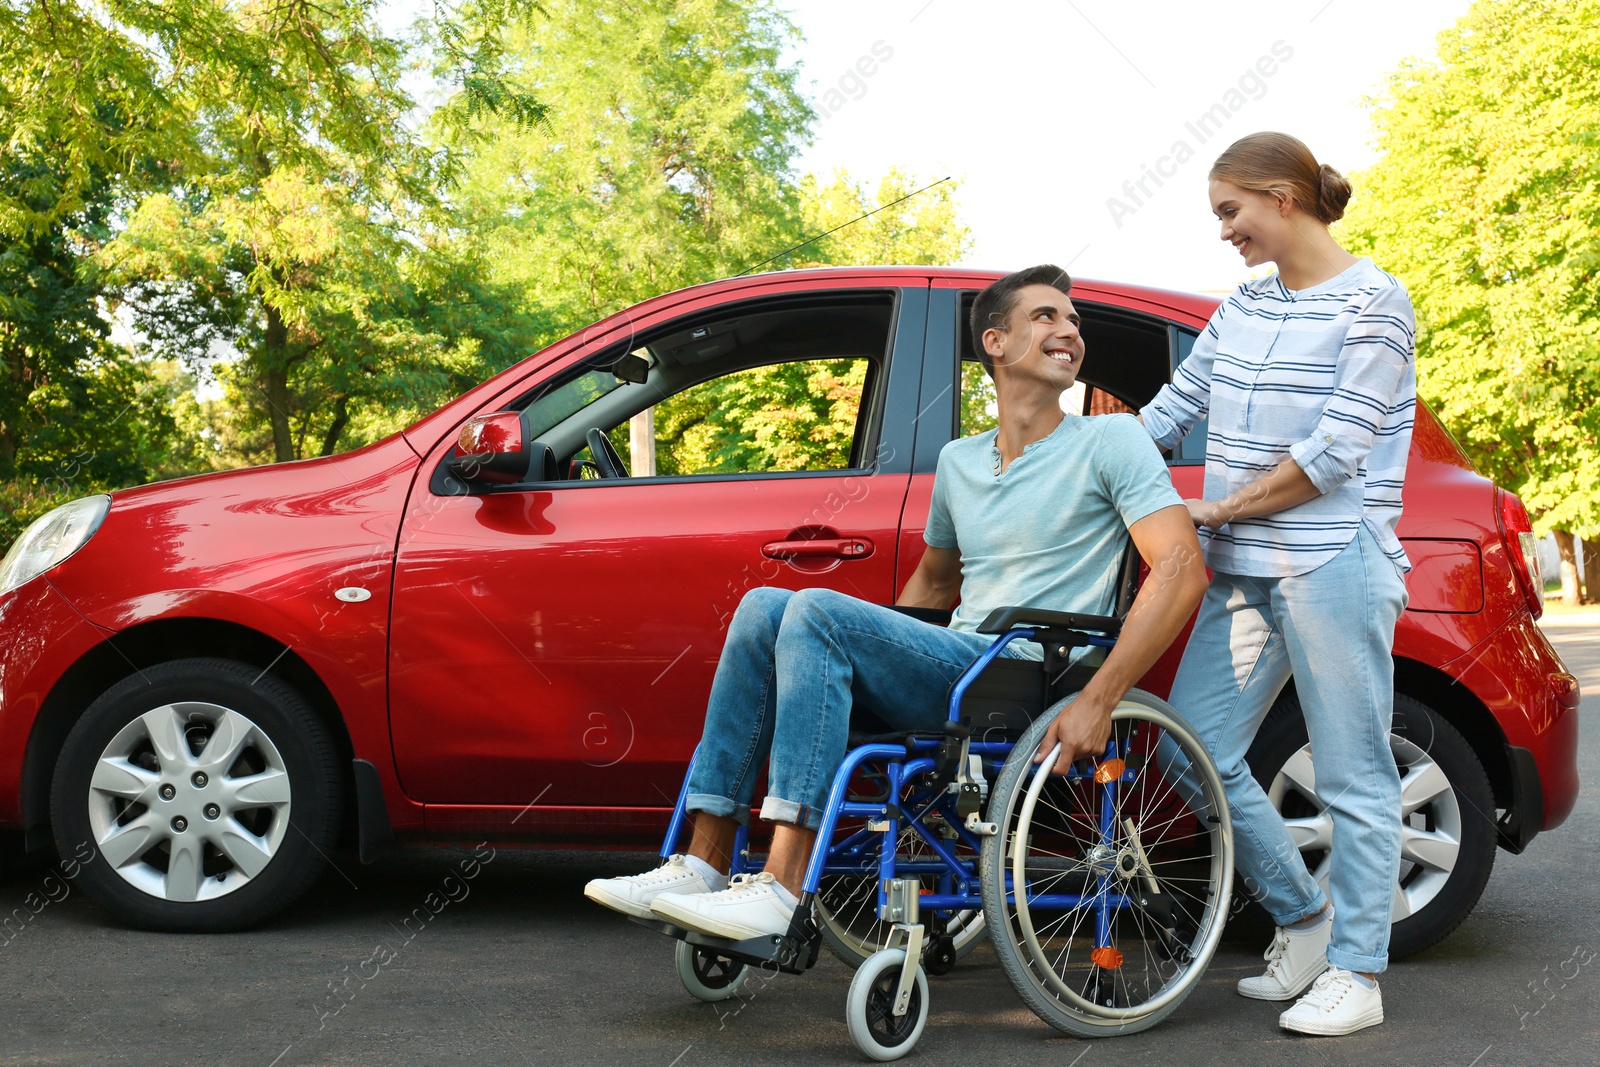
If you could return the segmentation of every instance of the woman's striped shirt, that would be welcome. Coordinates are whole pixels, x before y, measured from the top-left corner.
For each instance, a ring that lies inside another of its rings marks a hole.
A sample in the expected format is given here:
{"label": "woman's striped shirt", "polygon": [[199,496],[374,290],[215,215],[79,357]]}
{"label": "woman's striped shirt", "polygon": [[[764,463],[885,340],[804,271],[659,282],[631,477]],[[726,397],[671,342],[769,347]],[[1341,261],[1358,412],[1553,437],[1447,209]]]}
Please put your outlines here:
{"label": "woman's striped shirt", "polygon": [[1291,456],[1323,495],[1270,516],[1232,521],[1216,530],[1200,530],[1210,568],[1228,573],[1279,578],[1312,571],[1349,544],[1364,521],[1382,549],[1404,571],[1410,567],[1396,532],[1415,409],[1414,314],[1403,284],[1365,258],[1330,280],[1302,290],[1288,290],[1276,274],[1241,285],[1218,309],[1173,378],[1140,414],[1157,445],[1170,448],[1209,412],[1204,499],[1217,501],[1245,487]]}

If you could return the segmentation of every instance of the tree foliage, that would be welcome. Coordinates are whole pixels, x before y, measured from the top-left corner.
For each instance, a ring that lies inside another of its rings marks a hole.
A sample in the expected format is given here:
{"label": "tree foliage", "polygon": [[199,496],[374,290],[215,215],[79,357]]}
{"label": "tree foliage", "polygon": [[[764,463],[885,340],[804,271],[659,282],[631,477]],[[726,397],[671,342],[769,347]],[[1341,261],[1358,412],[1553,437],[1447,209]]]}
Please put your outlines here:
{"label": "tree foliage", "polygon": [[1356,196],[1342,233],[1406,282],[1419,316],[1419,388],[1482,471],[1520,494],[1542,529],[1560,527],[1590,538],[1600,530],[1600,306],[1600,0],[1478,0],[1460,22],[1440,35],[1437,62],[1408,64],[1397,73],[1373,111],[1383,156],[1370,170],[1355,177]]}
{"label": "tree foliage", "polygon": [[507,66],[510,80],[549,104],[550,125],[531,127],[502,119],[486,120],[487,135],[452,194],[455,216],[478,245],[496,280],[518,289],[527,303],[546,314],[552,338],[660,292],[734,273],[795,241],[801,222],[791,164],[808,135],[812,112],[796,87],[797,71],[779,61],[794,29],[768,6],[730,0],[684,0],[670,4],[629,0],[601,5],[564,0],[544,4],[543,16],[511,32]]}
{"label": "tree foliage", "polygon": [[[947,184],[811,243],[804,240],[902,197],[918,183],[894,173],[872,194],[838,174],[827,184],[793,173],[814,116],[784,55],[797,31],[770,0],[607,0],[439,0],[404,39],[388,36],[376,22],[377,0],[192,0],[10,0],[0,5],[0,540],[60,497],[198,470],[332,453],[387,435],[466,387],[578,327],[656,293],[743,271],[789,248],[768,269],[823,263],[950,262],[966,248]],[[827,361],[754,371],[662,406],[664,465],[710,469],[843,464],[864,379],[863,365]],[[430,72],[438,89],[420,106],[406,90],[416,70]]]}

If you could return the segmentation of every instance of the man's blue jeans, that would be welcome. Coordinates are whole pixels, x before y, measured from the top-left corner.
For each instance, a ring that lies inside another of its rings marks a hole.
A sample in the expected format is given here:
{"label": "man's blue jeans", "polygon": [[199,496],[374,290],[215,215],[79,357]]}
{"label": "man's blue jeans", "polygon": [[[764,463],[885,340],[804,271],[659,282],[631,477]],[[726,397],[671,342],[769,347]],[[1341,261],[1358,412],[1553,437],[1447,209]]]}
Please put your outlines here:
{"label": "man's blue jeans", "polygon": [[730,622],[728,637],[715,674],[704,731],[688,786],[687,809],[746,821],[758,777],[770,754],[768,793],[760,809],[761,818],[816,829],[833,778],[845,755],[852,705],[873,713],[891,730],[938,729],[946,717],[948,688],[994,639],[935,626],[831,590],[809,589],[796,592],[765,587],[749,590]]}
{"label": "man's blue jeans", "polygon": [[[1275,579],[1215,573],[1172,687],[1171,701],[1211,752],[1222,780],[1232,816],[1236,865],[1247,891],[1283,926],[1319,912],[1329,901],[1304,863],[1284,821],[1246,765],[1245,756],[1264,717],[1292,674],[1314,752],[1316,792],[1333,819],[1330,887],[1336,919],[1327,958],[1337,968],[1374,973],[1386,969],[1392,901],[1400,857],[1399,774],[1388,743],[1393,701],[1392,648],[1396,624],[1407,600],[1403,578],[1363,526],[1356,539],[1331,560],[1307,574]],[[1175,778],[1187,765],[1171,746],[1163,745],[1157,760]]]}

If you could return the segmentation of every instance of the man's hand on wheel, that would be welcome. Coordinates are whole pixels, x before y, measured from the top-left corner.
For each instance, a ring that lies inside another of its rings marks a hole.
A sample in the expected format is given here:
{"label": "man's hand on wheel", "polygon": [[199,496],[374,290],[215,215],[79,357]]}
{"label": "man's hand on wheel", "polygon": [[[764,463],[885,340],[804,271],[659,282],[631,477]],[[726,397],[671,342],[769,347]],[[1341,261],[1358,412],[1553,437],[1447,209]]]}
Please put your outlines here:
{"label": "man's hand on wheel", "polygon": [[1081,694],[1062,709],[1047,729],[1033,758],[1034,763],[1042,763],[1059,742],[1061,750],[1050,773],[1065,776],[1073,762],[1081,758],[1099,758],[1104,754],[1111,731],[1111,706],[1102,707],[1091,697]]}

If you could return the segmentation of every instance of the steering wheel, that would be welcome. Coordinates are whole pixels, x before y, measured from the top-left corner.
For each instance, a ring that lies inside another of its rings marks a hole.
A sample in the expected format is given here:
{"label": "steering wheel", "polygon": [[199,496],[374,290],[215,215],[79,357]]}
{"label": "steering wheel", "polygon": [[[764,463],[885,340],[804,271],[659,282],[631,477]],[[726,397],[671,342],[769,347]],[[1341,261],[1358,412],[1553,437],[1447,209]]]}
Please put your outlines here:
{"label": "steering wheel", "polygon": [[601,478],[625,478],[631,476],[621,458],[607,436],[598,428],[591,428],[586,431],[585,439],[599,474]]}

